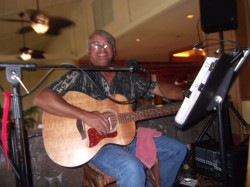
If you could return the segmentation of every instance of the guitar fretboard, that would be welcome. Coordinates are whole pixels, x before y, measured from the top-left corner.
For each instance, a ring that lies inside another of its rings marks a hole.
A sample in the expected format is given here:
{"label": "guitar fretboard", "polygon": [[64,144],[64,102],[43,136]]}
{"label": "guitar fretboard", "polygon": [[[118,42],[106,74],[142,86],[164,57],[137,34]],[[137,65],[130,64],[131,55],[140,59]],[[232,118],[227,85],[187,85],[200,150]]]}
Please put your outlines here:
{"label": "guitar fretboard", "polygon": [[151,119],[166,116],[176,114],[179,109],[180,105],[181,104],[174,104],[169,106],[152,109],[150,109],[138,111],[133,112],[129,113],[123,113],[118,115],[118,119],[120,123],[132,122],[137,121],[148,119]]}

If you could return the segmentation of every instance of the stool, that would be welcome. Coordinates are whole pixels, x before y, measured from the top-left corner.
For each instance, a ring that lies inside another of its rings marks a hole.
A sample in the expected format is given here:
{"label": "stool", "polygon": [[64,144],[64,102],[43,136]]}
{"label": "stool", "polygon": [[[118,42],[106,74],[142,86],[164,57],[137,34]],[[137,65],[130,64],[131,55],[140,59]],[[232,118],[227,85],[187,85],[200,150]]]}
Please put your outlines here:
{"label": "stool", "polygon": [[[115,186],[115,182],[116,182],[115,178],[112,177],[104,173],[94,166],[92,165],[89,162],[83,165],[84,176],[83,174],[83,186],[81,187],[108,187]],[[151,169],[149,169],[145,167],[145,171],[147,179],[154,187],[160,187],[160,182],[159,167],[158,158],[157,158],[154,165]]]}

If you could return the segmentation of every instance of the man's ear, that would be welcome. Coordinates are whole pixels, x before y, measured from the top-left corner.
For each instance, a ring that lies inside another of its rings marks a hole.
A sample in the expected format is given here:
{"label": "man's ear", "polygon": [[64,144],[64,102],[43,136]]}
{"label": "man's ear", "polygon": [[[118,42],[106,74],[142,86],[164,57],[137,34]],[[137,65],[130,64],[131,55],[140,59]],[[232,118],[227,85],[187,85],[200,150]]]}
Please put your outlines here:
{"label": "man's ear", "polygon": [[86,52],[86,54],[89,55],[89,49],[87,47]]}
{"label": "man's ear", "polygon": [[116,48],[113,48],[113,53],[115,57],[116,55]]}

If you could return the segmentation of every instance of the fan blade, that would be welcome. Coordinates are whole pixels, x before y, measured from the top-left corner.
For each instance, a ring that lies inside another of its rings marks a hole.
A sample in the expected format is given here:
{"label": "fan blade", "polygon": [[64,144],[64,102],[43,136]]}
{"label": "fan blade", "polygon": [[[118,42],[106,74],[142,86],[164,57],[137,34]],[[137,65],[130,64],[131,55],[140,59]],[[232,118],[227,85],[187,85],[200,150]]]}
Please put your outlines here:
{"label": "fan blade", "polygon": [[53,27],[55,27],[59,29],[67,27],[74,25],[74,22],[66,19],[65,18],[55,17],[50,17],[49,20],[49,25]]}
{"label": "fan blade", "polygon": [[[50,18],[49,25],[49,30],[44,34],[49,35],[55,36],[60,34],[60,30],[66,27],[68,27],[74,25],[74,22],[61,18],[52,18],[51,20]],[[31,26],[27,26],[25,27],[24,27],[18,30],[17,33],[22,34],[28,33],[29,32],[34,31]]]}
{"label": "fan blade", "polygon": [[30,21],[26,20],[16,19],[4,18],[0,18],[0,21],[15,22],[19,22],[30,23]]}
{"label": "fan blade", "polygon": [[45,34],[47,35],[56,36],[60,34],[59,29],[55,28],[54,26],[50,26],[49,29]]}
{"label": "fan blade", "polygon": [[60,17],[58,17],[50,16],[43,12],[31,9],[29,9],[25,11],[29,14],[30,18],[36,15],[40,14],[44,15],[49,18],[49,20],[50,24],[54,26],[55,25],[60,28],[67,27],[75,24],[74,23],[74,22],[70,20]]}
{"label": "fan blade", "polygon": [[28,32],[34,31],[32,27],[31,26],[28,26],[24,27],[18,30],[17,33],[22,34],[24,34]]}
{"label": "fan blade", "polygon": [[[58,29],[53,26],[54,27],[50,26],[49,30],[44,34],[49,35],[55,36],[60,34]],[[27,26],[25,27],[24,27],[18,30],[17,33],[20,34],[24,34],[30,32],[35,32],[31,26]]]}
{"label": "fan blade", "polygon": [[[31,26],[27,26],[25,27],[24,27],[18,30],[17,33],[20,34],[25,34],[29,32],[35,32]],[[59,30],[54,27],[50,27],[48,31],[44,34],[49,35],[55,36],[60,34],[59,31]]]}
{"label": "fan blade", "polygon": [[45,53],[45,52],[41,50],[37,50],[31,49],[25,46],[19,49],[20,54],[21,53],[23,53],[23,52],[31,54],[31,57],[34,59],[41,59],[45,58],[43,54]]}
{"label": "fan blade", "polygon": [[[40,11],[31,9],[29,9],[25,11],[28,15],[29,13],[30,20],[31,18],[30,23],[36,16],[40,16],[43,15],[49,19],[49,28],[47,32],[44,34],[49,35],[55,36],[60,34],[60,30],[66,27],[67,27],[71,26],[75,24],[73,21],[63,18],[59,17],[53,17],[49,16],[46,14]],[[24,27],[19,30],[18,32],[19,34],[23,34],[28,32],[33,31],[32,27],[30,26],[26,27]]]}
{"label": "fan blade", "polygon": [[41,59],[45,58],[43,54],[44,54],[44,51],[38,50],[32,50],[31,56],[33,57],[31,58],[37,59]]}
{"label": "fan blade", "polygon": [[58,18],[53,17],[49,19],[49,29],[46,34],[51,35],[58,35],[60,34],[60,30],[67,27],[74,25],[74,22],[73,22],[69,20],[65,20],[67,19],[56,17]]}

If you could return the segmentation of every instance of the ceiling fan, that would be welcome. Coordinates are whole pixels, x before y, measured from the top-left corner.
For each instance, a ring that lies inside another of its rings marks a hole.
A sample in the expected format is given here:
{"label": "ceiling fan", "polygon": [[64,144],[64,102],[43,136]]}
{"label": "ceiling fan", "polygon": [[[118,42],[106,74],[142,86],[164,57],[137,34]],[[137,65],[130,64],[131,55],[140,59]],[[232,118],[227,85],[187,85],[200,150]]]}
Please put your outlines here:
{"label": "ceiling fan", "polygon": [[[25,60],[30,60],[31,58],[34,59],[41,59],[45,58],[43,54],[44,54],[44,51],[31,49],[27,47],[26,46],[26,42],[25,33],[22,33],[23,47],[19,49],[19,55],[18,59]],[[21,19],[22,21],[23,19],[24,14],[20,13],[19,15]],[[23,26],[23,22],[21,22],[22,28]]]}
{"label": "ceiling fan", "polygon": [[39,34],[45,34],[55,36],[60,34],[60,30],[67,27],[74,25],[74,22],[70,20],[64,18],[58,17],[54,17],[46,15],[45,13],[40,11],[39,5],[39,1],[37,0],[36,0],[37,8],[36,10],[30,9],[27,10],[22,13],[25,14],[25,13],[29,16],[29,20],[19,19],[0,18],[0,20],[5,21],[14,22],[18,22],[29,23],[29,25],[22,28],[17,31],[17,33],[22,34],[34,31]]}

